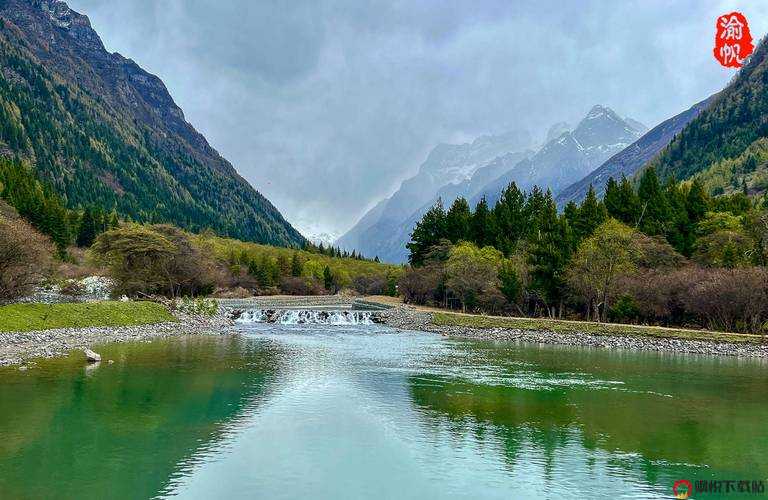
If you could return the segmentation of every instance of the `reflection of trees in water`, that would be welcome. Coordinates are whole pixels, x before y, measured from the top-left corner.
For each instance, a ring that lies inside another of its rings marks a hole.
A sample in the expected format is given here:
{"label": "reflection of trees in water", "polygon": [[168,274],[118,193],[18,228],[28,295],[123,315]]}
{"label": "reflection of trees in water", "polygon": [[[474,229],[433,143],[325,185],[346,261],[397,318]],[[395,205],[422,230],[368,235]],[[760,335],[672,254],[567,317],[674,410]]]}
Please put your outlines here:
{"label": "reflection of trees in water", "polygon": [[86,490],[110,492],[110,497],[142,498],[155,496],[186,468],[194,466],[190,457],[220,445],[225,433],[236,428],[238,418],[255,410],[268,390],[281,362],[281,355],[276,346],[258,347],[237,337],[192,337],[150,343],[111,346],[100,351],[106,359],[115,359],[113,366],[105,363],[87,374],[76,359],[47,361],[25,374],[4,373],[0,393],[0,497],[49,497],[55,492],[57,497],[76,498]]}
{"label": "reflection of trees in water", "polygon": [[[476,442],[490,450],[493,443],[500,443],[504,461],[512,468],[526,450],[533,449],[540,459],[546,476],[551,473],[557,453],[572,444],[586,449],[587,467],[594,466],[596,457],[603,456],[612,468],[626,471],[652,484],[663,484],[673,475],[717,474],[730,477],[765,477],[768,472],[763,453],[768,445],[768,405],[763,404],[767,384],[764,367],[708,358],[676,358],[643,354],[623,355],[594,351],[571,352],[555,349],[514,350],[474,344],[479,353],[467,353],[463,358],[481,366],[499,366],[503,375],[510,378],[533,369],[544,379],[555,374],[571,374],[598,382],[594,385],[553,385],[523,388],[500,384],[494,385],[441,375],[411,377],[409,383],[413,401],[437,437],[446,429],[458,441],[471,434]],[[624,381],[624,384],[600,385],[600,381]],[[456,351],[463,351],[472,344],[457,344]],[[706,472],[692,465],[710,465]]]}
{"label": "reflection of trees in water", "polygon": [[445,438],[443,430],[447,430],[457,445],[471,434],[471,439],[488,452],[492,452],[494,444],[498,445],[504,461],[511,471],[523,454],[533,451],[541,454],[543,471],[547,477],[552,473],[555,452],[573,440],[576,416],[565,391],[535,391],[509,387],[475,384],[442,377],[431,377],[427,380],[424,376],[411,378],[410,385],[414,403],[424,411],[421,412],[437,440]]}

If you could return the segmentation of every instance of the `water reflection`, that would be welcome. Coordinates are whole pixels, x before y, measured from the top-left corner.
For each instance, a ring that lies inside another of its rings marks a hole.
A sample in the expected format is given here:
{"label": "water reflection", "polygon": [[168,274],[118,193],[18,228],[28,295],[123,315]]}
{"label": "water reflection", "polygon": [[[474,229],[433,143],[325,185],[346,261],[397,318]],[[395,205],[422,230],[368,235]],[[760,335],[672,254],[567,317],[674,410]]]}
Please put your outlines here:
{"label": "water reflection", "polygon": [[165,488],[174,477],[185,475],[193,463],[189,459],[207,448],[216,448],[247,406],[257,405],[265,395],[279,365],[275,360],[280,354],[268,349],[255,349],[248,343],[233,337],[201,337],[139,344],[124,344],[99,349],[105,360],[114,359],[114,364],[104,362],[84,368],[79,358],[41,361],[38,366],[23,373],[6,368],[0,376],[0,498],[80,498],[89,492],[102,492],[109,498],[151,498]]}
{"label": "water reflection", "polygon": [[108,491],[111,498],[303,498],[656,498],[668,495],[674,479],[759,479],[768,476],[764,451],[768,445],[765,364],[757,361],[448,340],[436,335],[396,331],[371,325],[321,326],[266,325],[248,325],[238,337],[202,337],[113,346],[101,350],[105,362],[86,368],[75,359],[48,361],[24,373],[8,369],[0,373],[0,497],[80,497],[87,491]]}

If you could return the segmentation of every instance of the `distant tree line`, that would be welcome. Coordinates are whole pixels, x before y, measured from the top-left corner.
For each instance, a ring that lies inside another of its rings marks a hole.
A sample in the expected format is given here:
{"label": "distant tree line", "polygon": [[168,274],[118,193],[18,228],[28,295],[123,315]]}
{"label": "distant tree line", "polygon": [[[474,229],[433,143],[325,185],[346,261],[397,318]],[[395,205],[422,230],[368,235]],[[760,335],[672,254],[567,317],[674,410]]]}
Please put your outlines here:
{"label": "distant tree line", "polygon": [[352,252],[330,245],[324,245],[323,243],[315,244],[307,240],[302,246],[301,249],[308,252],[318,254],[339,258],[347,258],[375,262],[381,262],[378,256],[372,259],[367,258],[362,254],[353,249]]}
{"label": "distant tree line", "polygon": [[[592,187],[581,204],[569,203],[559,212],[551,193],[534,186],[530,193],[524,193],[512,182],[492,209],[483,198],[472,211],[464,198],[457,198],[447,211],[439,200],[416,225],[408,245],[410,265],[399,285],[407,301],[493,313],[690,325],[750,331],[761,330],[768,317],[767,281],[735,297],[739,281],[755,283],[746,276],[760,276],[768,259],[768,222],[763,199],[753,199],[743,192],[711,198],[698,181],[677,182],[671,179],[661,182],[653,168],[646,169],[635,184],[628,179],[609,179],[603,200],[598,199]],[[706,283],[709,296],[731,304],[728,313],[702,307],[702,283]]]}

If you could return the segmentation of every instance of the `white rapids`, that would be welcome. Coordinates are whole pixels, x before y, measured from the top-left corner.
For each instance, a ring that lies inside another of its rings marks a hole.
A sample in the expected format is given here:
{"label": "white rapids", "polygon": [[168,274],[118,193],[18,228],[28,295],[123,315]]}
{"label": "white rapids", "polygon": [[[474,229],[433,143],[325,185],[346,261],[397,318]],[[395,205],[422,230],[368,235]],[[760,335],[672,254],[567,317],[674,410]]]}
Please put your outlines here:
{"label": "white rapids", "polygon": [[258,323],[274,323],[286,325],[309,324],[348,325],[367,325],[374,324],[374,313],[370,311],[340,310],[325,311],[319,310],[299,310],[248,309],[239,312],[234,321],[239,324]]}

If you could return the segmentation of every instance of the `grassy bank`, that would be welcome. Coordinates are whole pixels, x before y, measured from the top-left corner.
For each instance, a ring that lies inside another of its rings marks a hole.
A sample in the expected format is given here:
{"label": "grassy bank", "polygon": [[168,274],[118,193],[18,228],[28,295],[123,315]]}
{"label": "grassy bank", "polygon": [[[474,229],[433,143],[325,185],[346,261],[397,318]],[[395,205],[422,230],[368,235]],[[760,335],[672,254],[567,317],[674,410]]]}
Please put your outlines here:
{"label": "grassy bank", "polygon": [[97,303],[47,304],[14,304],[0,307],[0,332],[31,331],[61,328],[79,328],[97,326],[128,326],[160,323],[176,320],[165,307],[159,304],[148,302],[99,302]]}
{"label": "grassy bank", "polygon": [[498,328],[550,331],[558,333],[586,333],[600,335],[622,335],[647,336],[665,338],[676,338],[690,340],[702,340],[730,342],[751,342],[755,343],[763,341],[763,337],[758,335],[737,334],[698,330],[672,328],[662,327],[576,321],[555,320],[540,318],[518,318],[476,315],[441,312],[436,312],[433,321],[436,325],[447,326],[456,326],[481,329]]}

